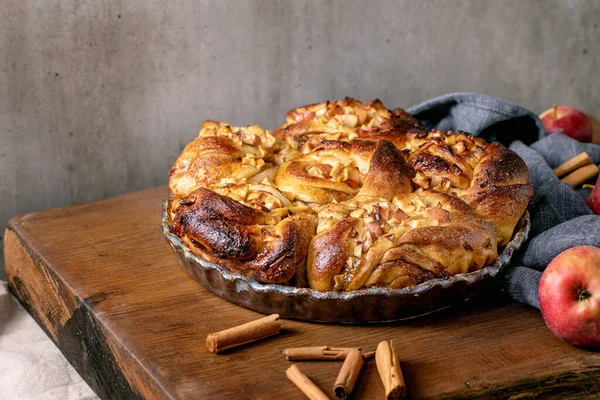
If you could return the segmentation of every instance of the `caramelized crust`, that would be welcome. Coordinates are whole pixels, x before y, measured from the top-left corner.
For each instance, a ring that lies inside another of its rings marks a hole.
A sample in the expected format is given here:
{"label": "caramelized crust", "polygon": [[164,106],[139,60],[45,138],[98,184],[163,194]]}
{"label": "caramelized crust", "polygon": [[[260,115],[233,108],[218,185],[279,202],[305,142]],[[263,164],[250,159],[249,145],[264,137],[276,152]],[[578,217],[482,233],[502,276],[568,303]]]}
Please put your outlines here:
{"label": "caramelized crust", "polygon": [[288,111],[286,123],[271,133],[256,126],[234,127],[222,122],[206,121],[196,139],[186,147],[171,170],[170,179],[172,231],[198,256],[266,283],[308,283],[315,291],[350,290],[373,287],[404,288],[432,279],[479,270],[497,259],[498,248],[508,242],[533,193],[525,163],[514,153],[498,143],[487,144],[484,140],[464,133],[426,131],[421,123],[401,109],[390,111],[378,100],[365,104],[347,97],[343,100],[309,105]]}
{"label": "caramelized crust", "polygon": [[241,204],[236,201],[204,188],[199,188],[183,199],[175,212],[172,222],[172,231],[183,239],[192,252],[207,260],[224,266],[230,270],[244,273],[261,282],[270,283],[286,283],[292,278],[305,259],[310,241],[314,233],[316,219],[313,214],[303,213],[287,217],[275,224],[266,224],[269,219],[266,213]]}

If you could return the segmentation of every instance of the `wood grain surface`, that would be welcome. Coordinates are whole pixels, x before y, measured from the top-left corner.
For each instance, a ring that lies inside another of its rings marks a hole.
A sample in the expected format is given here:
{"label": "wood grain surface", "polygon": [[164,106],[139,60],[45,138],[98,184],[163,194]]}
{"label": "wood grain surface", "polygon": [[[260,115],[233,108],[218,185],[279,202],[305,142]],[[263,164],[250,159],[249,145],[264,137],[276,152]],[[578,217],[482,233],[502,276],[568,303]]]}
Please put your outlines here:
{"label": "wood grain surface", "polygon": [[[411,398],[520,398],[536,396],[563,398],[592,398],[600,392],[600,354],[572,347],[556,339],[545,326],[539,311],[507,300],[495,292],[456,308],[401,323],[360,326],[314,324],[283,320],[283,334],[218,355],[211,354],[204,344],[207,334],[258,318],[260,314],[229,303],[202,288],[181,269],[160,231],[161,200],[167,193],[166,188],[157,188],[112,199],[15,217],[5,232],[5,258],[8,281],[11,289],[84,378],[103,399],[302,399],[304,395],[286,378],[285,371],[290,365],[281,352],[288,347],[320,345],[374,349],[381,340],[393,340],[398,354]],[[300,369],[331,397],[333,384],[341,366],[341,362],[301,362]],[[381,399],[384,391],[373,361],[365,363],[355,389],[356,399]]]}

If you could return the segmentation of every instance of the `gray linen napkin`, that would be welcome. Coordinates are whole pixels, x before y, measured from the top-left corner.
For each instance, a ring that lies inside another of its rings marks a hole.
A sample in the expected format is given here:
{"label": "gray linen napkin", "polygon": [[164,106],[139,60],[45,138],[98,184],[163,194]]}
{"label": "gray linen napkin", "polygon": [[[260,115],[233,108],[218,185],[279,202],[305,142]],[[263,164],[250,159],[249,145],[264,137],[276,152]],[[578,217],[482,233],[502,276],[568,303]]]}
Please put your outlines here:
{"label": "gray linen napkin", "polygon": [[559,253],[568,248],[581,245],[590,245],[600,247],[600,216],[594,215],[585,203],[590,189],[573,189],[568,185],[560,182],[553,172],[555,167],[585,150],[595,164],[600,164],[600,145],[581,143],[559,133],[547,136],[539,118],[532,112],[520,106],[488,96],[470,93],[458,93],[441,96],[407,110],[431,129],[437,129],[469,132],[476,136],[481,136],[490,141],[500,141],[521,156],[528,166],[535,193],[529,207],[532,223],[529,239],[515,256],[498,281],[501,287],[511,298],[538,308],[537,287],[544,268]]}

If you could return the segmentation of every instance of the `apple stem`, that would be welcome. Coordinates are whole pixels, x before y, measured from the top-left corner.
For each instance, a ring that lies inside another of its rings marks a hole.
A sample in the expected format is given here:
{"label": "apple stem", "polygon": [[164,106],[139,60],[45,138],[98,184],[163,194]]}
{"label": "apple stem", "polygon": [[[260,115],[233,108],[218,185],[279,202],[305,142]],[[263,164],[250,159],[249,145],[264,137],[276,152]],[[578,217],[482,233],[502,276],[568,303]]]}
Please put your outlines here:
{"label": "apple stem", "polygon": [[577,291],[577,299],[579,302],[584,301],[591,297],[591,293],[584,288],[578,288]]}
{"label": "apple stem", "polygon": [[558,119],[557,114],[557,104],[553,104],[553,107],[554,119]]}

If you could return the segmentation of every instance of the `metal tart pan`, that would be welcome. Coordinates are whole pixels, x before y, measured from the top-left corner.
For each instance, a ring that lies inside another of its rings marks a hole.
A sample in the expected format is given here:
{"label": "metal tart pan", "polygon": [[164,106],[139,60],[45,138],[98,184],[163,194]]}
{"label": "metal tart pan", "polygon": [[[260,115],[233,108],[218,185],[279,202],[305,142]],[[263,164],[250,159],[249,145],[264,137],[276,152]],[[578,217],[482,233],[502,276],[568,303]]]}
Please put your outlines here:
{"label": "metal tart pan", "polygon": [[511,258],[527,239],[531,225],[529,213],[525,213],[518,223],[511,241],[504,247],[494,263],[478,271],[462,274],[458,274],[446,279],[433,279],[412,287],[399,289],[379,288],[362,289],[349,292],[319,292],[309,288],[300,288],[276,284],[264,284],[239,273],[232,272],[217,264],[205,261],[191,252],[178,236],[169,231],[169,199],[163,201],[162,232],[175,253],[180,265],[192,278],[209,291],[231,302],[252,310],[266,314],[278,313],[282,318],[325,323],[366,323],[389,322],[413,318],[446,308],[470,299],[489,287],[490,282],[509,264]]}

